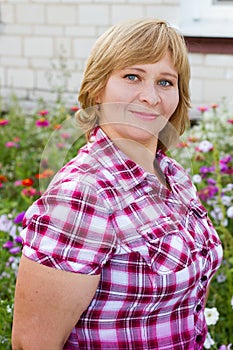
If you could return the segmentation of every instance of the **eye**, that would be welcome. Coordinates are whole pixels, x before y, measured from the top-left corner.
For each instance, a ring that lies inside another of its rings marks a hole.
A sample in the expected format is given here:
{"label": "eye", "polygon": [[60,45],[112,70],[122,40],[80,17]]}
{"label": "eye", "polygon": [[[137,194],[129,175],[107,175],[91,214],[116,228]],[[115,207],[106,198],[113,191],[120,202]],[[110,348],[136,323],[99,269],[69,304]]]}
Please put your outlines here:
{"label": "eye", "polygon": [[162,87],[166,87],[174,85],[171,83],[173,82],[163,79],[165,80],[160,80],[158,83],[158,85],[161,85]]}
{"label": "eye", "polygon": [[137,81],[139,78],[137,75],[133,74],[127,74],[123,77],[131,81]]}

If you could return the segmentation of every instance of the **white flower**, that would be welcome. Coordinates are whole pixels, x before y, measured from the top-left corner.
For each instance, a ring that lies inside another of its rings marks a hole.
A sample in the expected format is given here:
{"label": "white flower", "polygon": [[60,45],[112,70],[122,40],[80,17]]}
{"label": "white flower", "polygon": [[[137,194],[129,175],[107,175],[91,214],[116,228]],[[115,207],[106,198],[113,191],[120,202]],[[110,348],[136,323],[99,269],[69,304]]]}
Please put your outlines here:
{"label": "white flower", "polygon": [[231,302],[231,306],[233,310],[233,297],[232,295]]}
{"label": "white flower", "polygon": [[232,201],[232,197],[231,196],[223,195],[221,198],[222,204],[226,206],[229,206],[230,205]]}
{"label": "white flower", "polygon": [[233,218],[233,206],[230,206],[227,210],[227,215],[229,218]]}
{"label": "white flower", "polygon": [[200,143],[198,146],[199,151],[204,152],[202,153],[207,153],[211,150],[213,149],[213,144],[207,140],[205,140],[201,142]]}
{"label": "white flower", "polygon": [[214,308],[205,308],[204,313],[207,325],[209,326],[210,325],[215,325],[217,322],[219,318],[219,313],[216,307],[212,307]]}
{"label": "white flower", "polygon": [[212,345],[214,345],[215,342],[214,341],[211,337],[209,333],[208,332],[205,340],[204,345],[204,346],[206,349],[210,349]]}
{"label": "white flower", "polygon": [[202,182],[202,178],[199,174],[195,174],[197,175],[194,175],[192,179],[194,183],[201,183]]}

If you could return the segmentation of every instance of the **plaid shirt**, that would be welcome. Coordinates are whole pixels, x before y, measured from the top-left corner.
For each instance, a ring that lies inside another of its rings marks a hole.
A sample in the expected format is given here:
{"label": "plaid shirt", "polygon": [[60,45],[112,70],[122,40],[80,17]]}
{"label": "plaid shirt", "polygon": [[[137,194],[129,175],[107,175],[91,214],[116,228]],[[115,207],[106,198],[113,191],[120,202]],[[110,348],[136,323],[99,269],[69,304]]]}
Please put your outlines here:
{"label": "plaid shirt", "polygon": [[[98,126],[93,133],[94,139],[81,149],[78,156],[72,160],[59,171],[45,193],[27,210],[22,235],[24,241],[23,254],[42,264],[60,269],[86,274],[101,274],[100,283],[93,299],[73,330],[64,348],[68,350],[80,349],[163,350],[202,349],[207,330],[203,312],[207,286],[211,278],[221,263],[222,253],[221,243],[203,207],[197,198],[195,189],[186,173],[181,166],[161,152],[157,153],[157,159],[172,191],[163,186],[154,175],[148,173],[124,155],[106,136]],[[69,295],[69,285],[66,293]]]}

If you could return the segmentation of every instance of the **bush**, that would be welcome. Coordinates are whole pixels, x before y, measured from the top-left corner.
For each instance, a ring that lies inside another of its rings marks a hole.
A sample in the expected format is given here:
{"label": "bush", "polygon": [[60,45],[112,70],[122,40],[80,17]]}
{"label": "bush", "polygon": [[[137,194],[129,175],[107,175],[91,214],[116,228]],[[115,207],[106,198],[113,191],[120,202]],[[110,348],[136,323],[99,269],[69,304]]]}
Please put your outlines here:
{"label": "bush", "polygon": [[21,224],[25,211],[40,195],[47,186],[56,171],[71,158],[77,154],[77,150],[85,143],[85,137],[80,132],[75,122],[74,114],[78,107],[73,105],[68,110],[60,100],[51,108],[46,109],[44,102],[38,101],[38,106],[35,110],[25,113],[21,107],[16,97],[12,96],[9,104],[0,110],[0,195],[1,199],[0,204],[0,279],[1,286],[0,291],[0,349],[6,350],[11,349],[10,343],[14,292],[14,288],[21,249],[21,240],[20,236]]}
{"label": "bush", "polygon": [[211,283],[209,296],[205,313],[207,322],[209,325],[209,333],[205,344],[205,348],[219,349],[221,345],[221,350],[228,349],[229,344],[233,344],[233,233],[233,150],[232,146],[233,132],[233,106],[225,104],[224,100],[221,106],[213,105],[209,107],[203,106],[199,107],[200,117],[198,123],[185,133],[173,156],[188,170],[197,188],[201,201],[206,208],[223,244],[224,256],[222,264],[219,270],[213,279]]}

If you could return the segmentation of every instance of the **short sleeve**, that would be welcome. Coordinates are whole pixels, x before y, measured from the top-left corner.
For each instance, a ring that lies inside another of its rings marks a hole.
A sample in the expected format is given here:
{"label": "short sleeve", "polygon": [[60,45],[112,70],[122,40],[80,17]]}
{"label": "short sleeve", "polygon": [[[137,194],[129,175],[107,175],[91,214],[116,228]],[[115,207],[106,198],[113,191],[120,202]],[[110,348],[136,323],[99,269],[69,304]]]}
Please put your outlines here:
{"label": "short sleeve", "polygon": [[104,203],[97,191],[94,185],[84,181],[76,181],[72,179],[63,182],[49,188],[27,211],[23,222],[24,228],[21,233],[23,240],[23,254],[29,258],[42,264],[60,269],[87,274],[99,274],[104,264],[109,260],[115,249],[115,235],[111,223],[109,209],[104,207]]}

